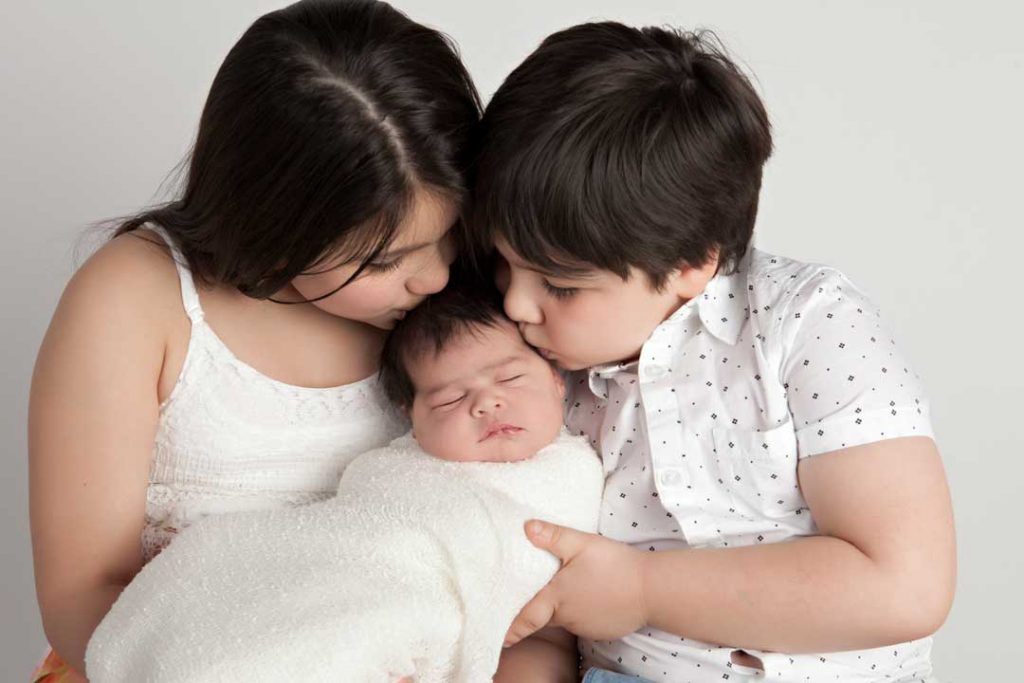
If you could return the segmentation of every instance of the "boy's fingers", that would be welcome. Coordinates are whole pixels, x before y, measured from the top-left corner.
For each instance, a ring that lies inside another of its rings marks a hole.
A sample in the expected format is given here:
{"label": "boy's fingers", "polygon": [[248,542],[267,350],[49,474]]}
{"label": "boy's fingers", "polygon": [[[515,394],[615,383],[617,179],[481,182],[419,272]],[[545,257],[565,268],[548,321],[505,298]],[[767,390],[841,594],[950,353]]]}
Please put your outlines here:
{"label": "boy's fingers", "polygon": [[547,550],[562,560],[563,564],[573,558],[581,551],[590,535],[583,532],[538,520],[529,520],[525,527],[528,538],[536,547]]}
{"label": "boy's fingers", "polygon": [[542,591],[529,602],[520,612],[508,630],[502,647],[510,647],[543,628],[550,622],[554,611],[554,604],[548,595],[546,591]]}

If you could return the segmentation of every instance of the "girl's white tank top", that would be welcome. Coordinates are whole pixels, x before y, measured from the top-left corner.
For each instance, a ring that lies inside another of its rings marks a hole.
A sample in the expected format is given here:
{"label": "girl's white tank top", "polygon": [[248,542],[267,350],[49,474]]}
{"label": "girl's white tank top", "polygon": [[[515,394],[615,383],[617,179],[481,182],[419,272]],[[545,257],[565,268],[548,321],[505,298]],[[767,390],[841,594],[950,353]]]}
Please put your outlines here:
{"label": "girl's white tank top", "polygon": [[274,380],[238,359],[206,323],[192,275],[177,246],[163,229],[148,225],[168,243],[177,268],[184,307],[192,326],[186,357],[177,382],[160,407],[147,494],[146,515],[142,539],[143,559],[148,562],[183,528],[208,515],[305,504],[333,497],[345,466],[358,454],[385,444],[409,428],[405,418],[388,403],[375,375],[353,383],[331,388],[300,387]]}

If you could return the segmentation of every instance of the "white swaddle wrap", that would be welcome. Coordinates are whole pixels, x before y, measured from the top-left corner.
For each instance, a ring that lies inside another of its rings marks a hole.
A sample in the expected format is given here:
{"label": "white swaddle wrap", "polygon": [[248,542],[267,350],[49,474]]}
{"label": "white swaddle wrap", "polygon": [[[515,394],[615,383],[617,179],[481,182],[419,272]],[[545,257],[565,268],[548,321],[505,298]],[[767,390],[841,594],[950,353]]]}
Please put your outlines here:
{"label": "white swaddle wrap", "polygon": [[449,681],[471,683],[490,681],[497,666],[504,634],[521,607],[554,575],[559,561],[529,543],[522,528],[526,519],[539,518],[590,532],[596,529],[604,478],[599,461],[585,439],[564,433],[529,460],[511,463],[449,463],[426,454],[409,434],[353,460],[342,477],[336,498],[304,507],[209,517],[190,527],[137,575],[93,634],[86,652],[87,675],[92,683],[144,680],[153,683],[228,681],[340,680],[349,683],[391,683],[400,676],[414,675],[417,682]]}

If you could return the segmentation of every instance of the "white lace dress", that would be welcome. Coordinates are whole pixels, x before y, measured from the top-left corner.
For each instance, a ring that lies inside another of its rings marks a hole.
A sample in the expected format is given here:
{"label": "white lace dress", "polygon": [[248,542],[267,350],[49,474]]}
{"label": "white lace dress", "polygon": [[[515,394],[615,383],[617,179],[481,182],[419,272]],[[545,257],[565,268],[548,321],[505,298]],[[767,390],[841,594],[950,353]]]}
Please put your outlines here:
{"label": "white lace dress", "polygon": [[144,560],[148,562],[183,528],[206,515],[307,504],[333,496],[345,465],[361,452],[384,445],[409,428],[404,418],[388,404],[375,375],[351,384],[329,388],[302,388],[271,379],[238,359],[206,323],[192,276],[178,249],[162,230],[154,228],[170,244],[180,278],[182,299],[192,327],[186,359],[174,389],[160,407],[148,488],[142,544]]}

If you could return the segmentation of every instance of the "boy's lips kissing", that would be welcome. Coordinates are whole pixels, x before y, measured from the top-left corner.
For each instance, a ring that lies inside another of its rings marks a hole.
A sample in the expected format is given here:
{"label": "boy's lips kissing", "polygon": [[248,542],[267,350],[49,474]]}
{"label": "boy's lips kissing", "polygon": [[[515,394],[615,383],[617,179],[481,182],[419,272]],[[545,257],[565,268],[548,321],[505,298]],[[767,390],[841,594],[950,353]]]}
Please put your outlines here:
{"label": "boy's lips kissing", "polygon": [[503,436],[512,435],[524,431],[522,428],[506,423],[494,423],[488,427],[484,435],[480,440],[481,442],[495,436]]}

